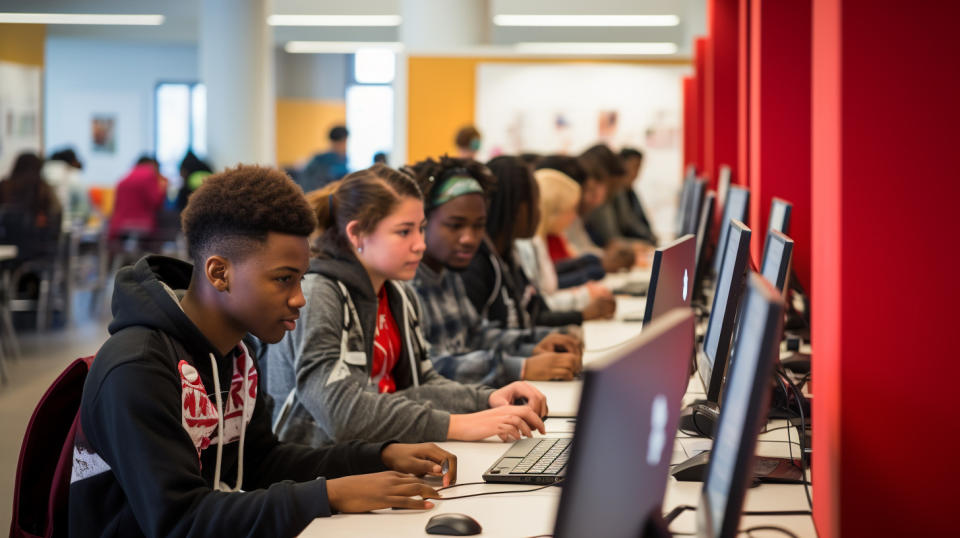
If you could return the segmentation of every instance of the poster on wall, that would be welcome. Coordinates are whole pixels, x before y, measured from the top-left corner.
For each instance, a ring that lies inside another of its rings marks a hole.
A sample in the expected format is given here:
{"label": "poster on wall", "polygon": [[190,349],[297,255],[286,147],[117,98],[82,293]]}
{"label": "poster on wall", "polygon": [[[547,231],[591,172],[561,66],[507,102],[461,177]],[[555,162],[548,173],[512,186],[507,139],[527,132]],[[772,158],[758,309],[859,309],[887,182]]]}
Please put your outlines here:
{"label": "poster on wall", "polygon": [[682,77],[691,73],[688,66],[645,66],[630,64],[525,64],[480,63],[477,68],[475,118],[483,137],[480,159],[487,159],[503,154],[535,153],[576,155],[597,143],[606,143],[616,150],[627,146],[644,151],[644,165],[635,186],[653,220],[658,236],[670,237],[682,170]]}
{"label": "poster on wall", "polygon": [[42,68],[35,66],[30,66],[7,62],[0,62],[0,178],[7,177],[18,154],[25,151],[41,152],[41,120]]}
{"label": "poster on wall", "polygon": [[91,133],[92,151],[102,153],[114,153],[116,148],[115,129],[116,120],[114,115],[100,114],[96,114],[92,117],[91,126]]}

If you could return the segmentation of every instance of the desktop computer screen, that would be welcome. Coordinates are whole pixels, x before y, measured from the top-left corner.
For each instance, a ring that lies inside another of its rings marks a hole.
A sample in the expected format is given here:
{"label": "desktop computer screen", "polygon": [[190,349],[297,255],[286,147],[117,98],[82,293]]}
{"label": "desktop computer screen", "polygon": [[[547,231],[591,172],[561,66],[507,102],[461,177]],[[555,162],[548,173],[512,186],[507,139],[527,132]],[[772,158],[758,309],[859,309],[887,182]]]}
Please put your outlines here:
{"label": "desktop computer screen", "polygon": [[756,273],[751,273],[744,304],[743,321],[736,343],[718,426],[712,446],[707,473],[701,493],[701,501],[697,512],[698,536],[717,538],[732,538],[738,535],[738,527],[745,494],[753,479],[753,463],[758,431],[767,418],[770,395],[770,381],[773,374],[774,361],[778,354],[784,307],[782,299],[773,287]]}
{"label": "desktop computer screen", "polygon": [[721,165],[718,172],[718,183],[717,192],[718,196],[717,200],[722,207],[726,202],[726,198],[732,179],[732,171],[729,165]]}
{"label": "desktop computer screen", "polygon": [[768,229],[776,230],[786,235],[790,234],[790,229],[792,206],[791,202],[779,198],[773,197],[771,204],[771,208],[768,223]]}
{"label": "desktop computer screen", "polygon": [[707,401],[719,403],[721,389],[726,368],[740,301],[746,282],[746,278],[749,268],[749,247],[751,230],[740,221],[734,219],[730,224],[727,240],[723,253],[723,262],[718,276],[709,320],[704,342],[703,353],[698,356],[697,368],[707,396]]}
{"label": "desktop computer screen", "polygon": [[694,318],[690,308],[678,308],[666,313],[644,329],[630,348],[620,355],[585,369],[575,433],[555,525],[555,537],[572,536],[635,537],[647,535],[643,531],[649,523],[661,519],[662,505],[678,422],[681,401],[686,388],[687,362],[694,345]]}
{"label": "desktop computer screen", "polygon": [[793,240],[777,230],[771,229],[767,232],[766,244],[763,254],[761,266],[761,274],[783,295],[787,288],[788,278],[792,256]]}
{"label": "desktop computer screen", "polygon": [[698,300],[701,296],[701,287],[705,278],[706,252],[712,227],[713,216],[716,199],[716,194],[713,190],[708,190],[705,195],[701,210],[698,224],[696,232],[696,251],[695,274],[694,288],[695,296]]}
{"label": "desktop computer screen", "polygon": [[688,234],[655,251],[645,306],[644,327],[659,316],[675,308],[683,306],[689,307],[692,299],[695,273],[695,251],[696,241],[694,236]]}
{"label": "desktop computer screen", "polygon": [[[731,186],[724,206],[723,217],[720,225],[718,245],[725,245],[728,232],[731,220],[737,220],[746,223],[749,206],[749,199],[750,193],[749,189],[737,186]],[[714,257],[713,264],[713,268],[714,274],[719,273],[722,260],[722,256],[718,254]],[[718,246],[718,252],[722,251]]]}
{"label": "desktop computer screen", "polygon": [[706,189],[706,181],[699,179],[687,179],[684,183],[677,214],[676,225],[677,236],[696,233],[699,215],[699,209],[702,203],[703,196]]}

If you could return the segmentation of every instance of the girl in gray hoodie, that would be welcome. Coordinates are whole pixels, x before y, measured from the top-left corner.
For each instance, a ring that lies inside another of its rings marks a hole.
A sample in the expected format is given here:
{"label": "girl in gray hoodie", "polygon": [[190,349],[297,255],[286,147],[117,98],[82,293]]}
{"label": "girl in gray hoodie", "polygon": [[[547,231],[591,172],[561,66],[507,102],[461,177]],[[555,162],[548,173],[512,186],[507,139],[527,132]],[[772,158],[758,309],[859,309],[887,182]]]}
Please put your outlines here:
{"label": "girl in gray hoodie", "polygon": [[533,429],[544,433],[542,418],[547,412],[545,397],[529,383],[515,382],[497,390],[481,385],[461,384],[441,376],[432,368],[427,345],[420,331],[420,306],[416,295],[406,281],[413,277],[425,250],[424,233],[425,222],[421,190],[411,176],[377,164],[307,196],[318,217],[319,233],[310,267],[302,285],[307,304],[301,311],[301,323],[277,345],[268,346],[268,390],[276,401],[273,424],[281,440],[319,445],[351,439],[415,441],[479,440],[496,435],[505,442],[532,435]]}

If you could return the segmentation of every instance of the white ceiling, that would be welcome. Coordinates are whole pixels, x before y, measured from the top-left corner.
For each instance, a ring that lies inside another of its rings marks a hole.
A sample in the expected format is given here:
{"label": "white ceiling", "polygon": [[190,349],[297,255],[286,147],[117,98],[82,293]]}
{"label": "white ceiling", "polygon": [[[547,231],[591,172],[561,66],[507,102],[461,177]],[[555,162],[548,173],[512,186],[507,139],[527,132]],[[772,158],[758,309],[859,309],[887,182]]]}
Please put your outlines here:
{"label": "white ceiling", "polygon": [[[490,45],[508,45],[521,41],[582,41],[586,42],[611,41],[670,41],[678,44],[678,56],[689,56],[692,38],[706,32],[705,0],[537,0],[487,0],[491,17],[498,14],[677,14],[681,25],[674,27],[646,28],[527,28],[495,26],[488,20]],[[187,43],[196,43],[200,0],[35,0],[28,2],[21,0],[0,0],[0,11],[13,12],[163,14],[166,18],[163,25],[154,27],[129,27],[51,25],[47,31],[49,36]],[[273,0],[273,13],[282,14],[399,14],[401,0]],[[278,45],[293,40],[351,41],[394,41],[399,40],[396,27],[362,28],[274,27],[274,37]]]}

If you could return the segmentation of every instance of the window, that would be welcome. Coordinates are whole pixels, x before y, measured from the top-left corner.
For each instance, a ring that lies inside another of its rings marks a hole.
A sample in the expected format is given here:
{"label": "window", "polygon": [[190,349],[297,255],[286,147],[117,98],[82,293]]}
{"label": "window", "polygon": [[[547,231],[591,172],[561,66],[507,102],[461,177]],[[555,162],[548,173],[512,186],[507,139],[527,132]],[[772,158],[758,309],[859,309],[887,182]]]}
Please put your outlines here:
{"label": "window", "polygon": [[206,96],[205,85],[198,83],[159,83],[155,90],[155,155],[160,165],[161,172],[175,183],[179,183],[179,165],[189,148],[200,158],[206,157]]}
{"label": "window", "polygon": [[394,92],[392,85],[396,70],[396,57],[393,51],[386,49],[361,49],[354,54],[352,83],[346,89],[346,115],[347,127],[350,134],[348,142],[348,162],[351,170],[363,169],[373,164],[374,156],[378,153],[384,153],[389,156],[393,147],[394,111]]}

